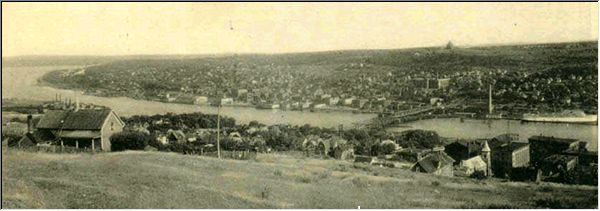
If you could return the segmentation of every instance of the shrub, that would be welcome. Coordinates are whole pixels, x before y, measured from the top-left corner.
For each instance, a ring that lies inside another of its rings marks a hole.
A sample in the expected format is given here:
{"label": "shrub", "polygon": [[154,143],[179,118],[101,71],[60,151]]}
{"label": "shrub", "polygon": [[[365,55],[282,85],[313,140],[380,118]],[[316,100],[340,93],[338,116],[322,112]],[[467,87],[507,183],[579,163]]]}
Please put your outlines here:
{"label": "shrub", "polygon": [[404,147],[409,147],[413,146],[419,148],[431,148],[437,146],[444,144],[443,143],[439,136],[435,131],[421,130],[410,130],[403,132],[399,139],[399,143]]}
{"label": "shrub", "polygon": [[[201,150],[199,146],[195,146],[193,143],[185,142],[183,143],[175,142],[169,145],[168,144],[168,149],[173,152],[176,152],[184,154],[198,154],[202,151]],[[210,151],[214,151],[209,149],[210,150],[205,150],[205,153]]]}
{"label": "shrub", "polygon": [[312,181],[312,180],[309,176],[305,175],[302,175],[297,177],[297,181],[303,183],[311,183]]}
{"label": "shrub", "polygon": [[538,188],[538,191],[543,192],[552,192],[553,190],[553,188],[549,186],[542,186]]}
{"label": "shrub", "polygon": [[353,168],[361,170],[368,172],[371,172],[372,170],[370,165],[361,164],[357,163],[354,163],[352,166]]}
{"label": "shrub", "polygon": [[436,187],[441,185],[442,184],[438,181],[433,181],[431,184]]}
{"label": "shrub", "polygon": [[384,155],[391,154],[396,150],[396,145],[392,143],[383,143],[379,148],[380,155],[381,154],[386,154]]}
{"label": "shrub", "polygon": [[370,186],[370,185],[367,179],[360,177],[354,177],[353,179],[352,177],[352,182],[356,187],[361,188],[366,188]]}
{"label": "shrub", "polygon": [[325,171],[316,173],[319,179],[324,179],[328,178],[331,174],[331,171],[329,170]]}
{"label": "shrub", "polygon": [[469,176],[472,178],[478,179],[481,180],[486,178],[485,172],[483,171],[475,171]]}
{"label": "shrub", "polygon": [[122,132],[114,134],[110,138],[112,151],[135,150],[144,150],[144,149],[152,139],[151,136],[140,132],[126,131],[128,132]]}
{"label": "shrub", "polygon": [[159,151],[166,151],[168,150],[168,146],[166,145],[164,145],[157,140],[155,139],[151,139],[150,141],[149,139],[148,146],[150,146],[155,148]]}
{"label": "shrub", "polygon": [[580,209],[590,205],[586,205],[585,203],[580,203],[579,201],[569,198],[566,195],[565,197],[545,198],[543,198],[535,200],[535,202],[536,206],[545,208],[558,209]]}
{"label": "shrub", "polygon": [[268,199],[271,191],[269,190],[271,189],[267,186],[265,186],[261,192],[261,198],[264,199]]}
{"label": "shrub", "polygon": [[339,171],[343,172],[347,172],[348,170],[346,166],[347,165],[344,165],[340,164],[337,169]]}

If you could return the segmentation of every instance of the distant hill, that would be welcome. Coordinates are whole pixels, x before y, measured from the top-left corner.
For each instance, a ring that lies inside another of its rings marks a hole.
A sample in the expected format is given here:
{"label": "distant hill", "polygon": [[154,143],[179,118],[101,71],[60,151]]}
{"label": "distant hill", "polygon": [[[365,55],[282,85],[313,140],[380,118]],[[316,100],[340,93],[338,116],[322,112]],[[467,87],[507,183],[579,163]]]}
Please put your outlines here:
{"label": "distant hill", "polygon": [[171,59],[194,58],[210,57],[213,55],[136,55],[114,56],[91,56],[67,55],[63,56],[59,55],[33,55],[29,56],[24,56],[2,57],[2,63],[3,67],[33,66],[53,66],[76,65],[88,65],[105,63],[123,60],[146,59]]}
{"label": "distant hill", "polygon": [[79,65],[103,63],[126,60],[185,60],[208,59],[205,61],[218,61],[222,60],[244,62],[252,62],[256,64],[317,65],[332,64],[352,62],[363,62],[378,65],[387,65],[399,67],[409,66],[451,69],[460,66],[509,67],[527,67],[533,65],[544,66],[580,62],[587,63],[597,61],[597,41],[584,42],[537,44],[527,44],[496,46],[468,47],[455,46],[451,49],[445,49],[444,46],[437,47],[379,50],[349,50],[297,53],[271,54],[239,54],[203,55],[137,55],[115,56],[28,56],[2,57],[3,66],[52,65]]}
{"label": "distant hill", "polygon": [[51,66],[74,65],[88,65],[93,64],[104,63],[117,60],[119,57],[101,56],[19,56],[15,57],[2,57],[2,66],[5,67],[31,66]]}
{"label": "distant hill", "polygon": [[[140,99],[163,99],[167,92],[172,92],[176,95],[234,96],[233,90],[244,89],[251,90],[265,101],[289,101],[293,98],[309,99],[319,92],[342,97],[349,96],[366,99],[383,97],[394,100],[428,101],[430,97],[462,97],[478,99],[487,94],[487,84],[495,80],[501,81],[496,87],[502,90],[497,102],[519,101],[553,106],[571,101],[593,111],[596,105],[597,42],[567,43],[470,47],[455,46],[449,50],[444,46],[436,47],[384,50],[355,50],[276,54],[254,54],[203,56],[130,56],[117,59],[112,57],[93,60],[107,62],[96,66],[73,72],[66,71],[50,73],[42,79],[56,87],[81,89],[102,96],[124,96]],[[419,93],[412,90],[412,78],[451,78],[456,96],[445,93]],[[563,91],[554,93],[553,85],[532,89],[542,79],[547,85],[560,83]],[[531,96],[538,98],[539,102],[530,101]],[[555,81],[569,81],[578,83],[564,83]]]}

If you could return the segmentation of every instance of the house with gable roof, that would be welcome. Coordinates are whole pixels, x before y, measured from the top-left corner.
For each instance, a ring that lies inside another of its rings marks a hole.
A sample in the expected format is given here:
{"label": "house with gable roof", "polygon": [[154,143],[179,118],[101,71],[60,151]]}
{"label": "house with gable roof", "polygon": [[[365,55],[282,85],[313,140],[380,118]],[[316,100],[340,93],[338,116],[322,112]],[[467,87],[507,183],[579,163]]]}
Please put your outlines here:
{"label": "house with gable roof", "polygon": [[110,137],[114,134],[123,131],[125,124],[113,110],[109,109],[85,109],[79,110],[51,110],[46,112],[37,125],[38,132],[48,139],[56,144],[61,141],[63,145],[71,146],[88,147],[96,150],[100,149],[103,151],[111,151]]}

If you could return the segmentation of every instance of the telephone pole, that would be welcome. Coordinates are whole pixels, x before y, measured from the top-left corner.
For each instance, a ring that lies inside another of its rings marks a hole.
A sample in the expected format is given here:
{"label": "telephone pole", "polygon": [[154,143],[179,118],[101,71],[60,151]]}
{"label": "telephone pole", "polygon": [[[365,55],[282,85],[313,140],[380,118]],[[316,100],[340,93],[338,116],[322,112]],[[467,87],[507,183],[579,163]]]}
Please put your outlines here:
{"label": "telephone pole", "polygon": [[221,159],[220,139],[220,117],[221,103],[221,99],[219,99],[218,103],[217,120],[217,154],[219,159]]}
{"label": "telephone pole", "polygon": [[492,98],[492,84],[490,84],[489,87],[488,104],[488,111],[489,115],[492,115],[493,111],[494,107],[493,109]]}

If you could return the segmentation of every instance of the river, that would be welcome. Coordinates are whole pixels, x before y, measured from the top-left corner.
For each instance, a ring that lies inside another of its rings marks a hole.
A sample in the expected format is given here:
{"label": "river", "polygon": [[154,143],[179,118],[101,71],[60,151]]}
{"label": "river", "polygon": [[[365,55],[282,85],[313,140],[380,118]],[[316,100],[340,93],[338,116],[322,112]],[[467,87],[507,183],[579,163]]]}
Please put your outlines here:
{"label": "river", "polygon": [[449,137],[470,139],[479,138],[491,138],[504,133],[514,133],[519,134],[520,141],[527,142],[527,138],[536,135],[552,136],[556,137],[573,138],[588,142],[588,149],[597,151],[598,129],[596,125],[549,123],[522,122],[518,120],[491,120],[465,119],[462,121],[458,118],[446,118],[442,119],[430,119],[413,122],[398,127],[388,128],[388,131],[394,131],[398,132],[413,129],[423,129],[436,131],[440,136]]}
{"label": "river", "polygon": [[[413,122],[403,125],[405,127],[389,128],[390,131],[400,131],[410,129],[421,129],[437,131],[442,137],[471,138],[490,138],[503,133],[517,133],[523,142],[529,137],[535,135],[575,138],[589,142],[589,149],[597,151],[598,130],[596,125],[563,124],[545,123],[523,123],[513,120],[495,120],[491,121],[467,119],[462,122],[457,117],[448,119],[430,119]],[[335,127],[342,124],[347,128],[368,122],[375,114],[357,114],[346,112],[312,112],[269,110],[259,110],[249,107],[222,107],[221,114],[235,118],[238,123],[247,123],[253,120],[269,125],[274,124],[309,125],[324,127]],[[38,67],[12,67],[2,68],[2,98],[19,98],[39,100],[53,100],[56,93],[74,98],[75,91],[59,89],[37,85],[37,79],[47,72],[58,69],[77,68],[72,66],[42,66]],[[214,114],[218,111],[216,107],[166,103],[133,99],[122,97],[103,97],[79,95],[80,102],[89,103],[110,107],[121,116],[162,114],[169,112],[178,113],[200,112]]]}

